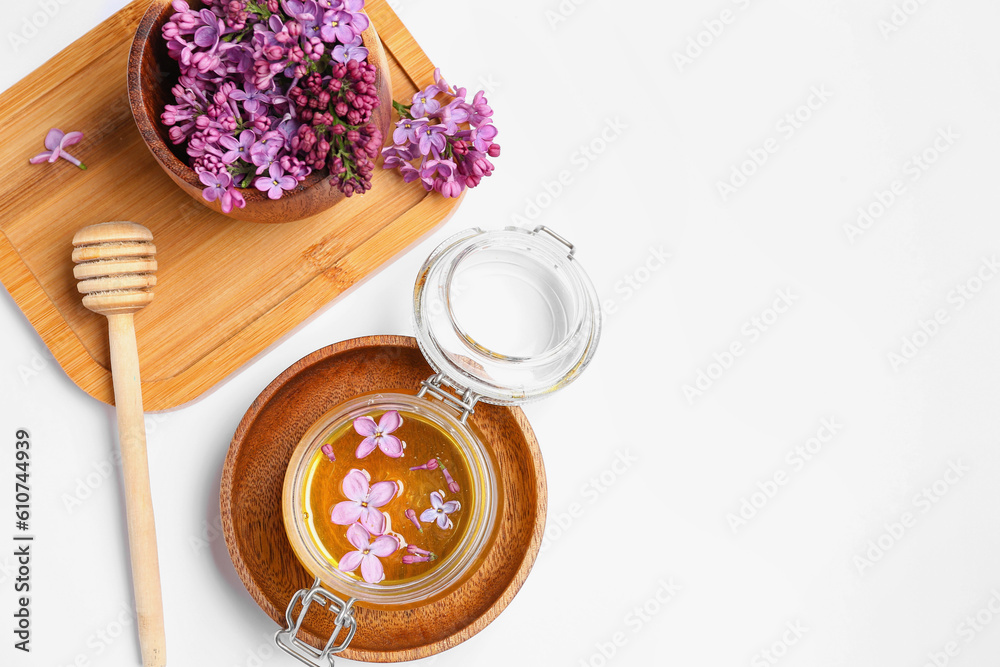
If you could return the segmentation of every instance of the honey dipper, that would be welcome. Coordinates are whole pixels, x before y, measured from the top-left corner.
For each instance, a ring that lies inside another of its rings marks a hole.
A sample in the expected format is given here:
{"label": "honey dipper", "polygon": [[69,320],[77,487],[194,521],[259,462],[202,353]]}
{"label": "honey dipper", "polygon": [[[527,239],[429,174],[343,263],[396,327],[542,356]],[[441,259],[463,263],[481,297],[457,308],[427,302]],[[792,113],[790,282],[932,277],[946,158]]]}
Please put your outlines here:
{"label": "honey dipper", "polygon": [[82,228],[73,239],[74,274],[85,307],[108,318],[112,370],[124,485],[131,565],[141,654],[144,667],[161,667],[166,664],[165,637],[154,518],[151,501],[139,367],[133,315],[152,301],[157,265],[151,231],[143,226],[129,222],[108,222]]}

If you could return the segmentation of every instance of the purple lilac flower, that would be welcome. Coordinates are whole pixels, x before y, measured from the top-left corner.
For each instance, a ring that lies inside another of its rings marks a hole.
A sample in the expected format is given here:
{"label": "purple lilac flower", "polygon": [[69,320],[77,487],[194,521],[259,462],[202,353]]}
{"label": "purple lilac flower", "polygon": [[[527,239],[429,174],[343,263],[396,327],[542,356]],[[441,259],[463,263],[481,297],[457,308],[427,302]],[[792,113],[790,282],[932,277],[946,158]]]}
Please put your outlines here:
{"label": "purple lilac flower", "polygon": [[231,176],[227,172],[213,173],[205,171],[200,174],[200,180],[206,187],[203,191],[203,195],[206,200],[211,202],[221,197],[226,191],[228,187],[232,182]]}
{"label": "purple lilac flower", "polygon": [[433,150],[437,155],[444,151],[447,145],[446,128],[441,125],[425,125],[417,130],[418,142],[418,148],[421,154],[426,156],[431,155]]}
{"label": "purple lilac flower", "polygon": [[415,179],[406,179],[408,169],[417,172],[410,161],[416,158],[409,150],[400,148],[396,146],[389,146],[384,149],[382,154],[384,159],[383,167],[386,169],[398,169],[404,177],[404,182],[410,182]]}
{"label": "purple lilac flower", "polygon": [[338,41],[344,44],[350,43],[366,29],[369,23],[368,19],[364,14],[338,10],[328,10],[324,13],[319,33],[321,38],[325,41],[330,43]]}
{"label": "purple lilac flower", "polygon": [[302,35],[305,39],[319,38],[321,29],[324,24],[324,12],[314,0],[307,0],[304,2],[296,2],[296,0],[285,0],[289,7],[295,6],[298,10],[295,14],[290,13],[298,24]]}
{"label": "purple lilac flower", "polygon": [[436,90],[452,97],[459,98],[465,100],[467,93],[466,88],[461,88],[455,89],[442,77],[440,68],[436,68],[434,74],[435,85]]}
{"label": "purple lilac flower", "polygon": [[281,149],[284,144],[284,136],[276,130],[272,130],[264,133],[262,137],[256,142],[255,147],[268,153],[273,156],[277,154]]}
{"label": "purple lilac flower", "polygon": [[434,189],[447,198],[455,198],[461,194],[462,188],[456,180],[457,166],[452,160],[429,160],[421,170],[421,179],[428,190]]}
{"label": "purple lilac flower", "polygon": [[452,493],[458,493],[460,490],[460,486],[457,481],[453,479],[452,475],[450,473],[444,465],[441,465],[441,469],[444,476],[446,480],[447,485],[449,489]]}
{"label": "purple lilac flower", "polygon": [[193,44],[204,49],[193,53],[190,57],[190,62],[200,73],[204,74],[219,68],[222,62],[218,52],[221,38],[226,32],[226,24],[210,10],[203,9],[199,14],[203,23],[193,34]]}
{"label": "purple lilac flower", "polygon": [[257,167],[256,174],[259,175],[270,169],[273,164],[280,164],[280,160],[277,155],[277,152],[270,152],[264,149],[257,150],[256,144],[251,151],[251,162]]}
{"label": "purple lilac flower", "polygon": [[398,458],[402,456],[406,444],[392,433],[402,426],[403,420],[397,410],[389,410],[382,415],[378,423],[370,416],[357,417],[353,422],[356,433],[365,437],[357,447],[356,458],[365,458],[377,448],[390,458]]}
{"label": "purple lilac flower", "polygon": [[269,97],[253,86],[252,82],[246,81],[243,86],[243,90],[234,90],[230,95],[231,99],[242,102],[244,110],[252,114],[256,114],[267,101]]}
{"label": "purple lilac flower", "polygon": [[302,161],[297,158],[285,155],[280,158],[279,163],[282,169],[290,176],[294,177],[297,181],[302,182],[312,170]]}
{"label": "purple lilac flower", "polygon": [[283,147],[286,149],[290,148],[292,138],[297,132],[299,125],[300,124],[290,117],[284,117],[277,125],[275,129],[282,137],[283,141]]}
{"label": "purple lilac flower", "polygon": [[442,107],[435,115],[440,122],[446,129],[447,133],[452,135],[457,134],[460,130],[460,125],[469,121],[471,117],[468,106],[463,100],[456,99],[452,102]]}
{"label": "purple lilac flower", "polygon": [[429,556],[407,554],[403,556],[401,560],[403,564],[411,564],[425,562],[432,560]]}
{"label": "purple lilac flower", "polygon": [[171,141],[184,147],[189,163],[204,185],[203,195],[207,201],[221,201],[224,212],[246,204],[237,186],[251,184],[275,198],[292,189],[315,169],[327,169],[333,182],[348,196],[368,189],[382,142],[382,135],[369,121],[378,104],[377,72],[359,35],[370,25],[361,0],[205,0],[197,10],[186,0],[172,1],[173,12],[161,30],[169,55],[178,63],[181,73],[161,116]]}
{"label": "purple lilac flower", "polygon": [[485,96],[485,91],[480,90],[474,97],[473,101],[470,106],[472,107],[469,120],[473,125],[477,126],[493,116],[493,109],[489,106]]}
{"label": "purple lilac flower", "polygon": [[245,201],[241,193],[236,189],[228,172],[215,173],[204,171],[199,175],[200,180],[206,187],[203,191],[204,200],[211,202],[219,199],[223,212],[230,213],[234,205],[239,208],[245,207]]}
{"label": "purple lilac flower", "polygon": [[430,115],[439,110],[441,106],[439,102],[434,98],[437,93],[436,86],[432,85],[426,89],[415,93],[412,99],[412,106],[410,112],[414,118],[418,118]]}
{"label": "purple lilac flower", "polygon": [[295,178],[284,174],[279,164],[275,163],[270,165],[269,172],[269,176],[257,178],[254,182],[254,186],[261,191],[266,191],[270,199],[279,199],[282,195],[284,190],[289,190],[293,189],[297,186],[298,182]]}
{"label": "purple lilac flower", "polygon": [[359,522],[371,535],[382,535],[386,526],[385,514],[380,509],[392,500],[401,489],[394,481],[381,481],[374,484],[370,483],[370,474],[364,469],[351,469],[342,481],[342,491],[347,500],[340,502],[332,508],[331,515],[332,522],[339,525],[351,525]]}
{"label": "purple lilac flower", "polygon": [[498,132],[495,126],[491,124],[485,124],[478,127],[473,130],[473,144],[478,151],[486,152],[493,143],[493,139],[497,136]]}
{"label": "purple lilac flower", "polygon": [[83,170],[87,169],[86,165],[65,151],[65,147],[76,144],[84,138],[82,132],[76,131],[65,133],[55,127],[48,131],[44,140],[44,145],[48,149],[29,159],[30,164],[39,164],[44,162],[55,163],[60,157],[70,162]]}
{"label": "purple lilac flower", "polygon": [[220,137],[219,144],[228,150],[221,157],[222,161],[228,165],[239,159],[246,161],[249,157],[256,138],[255,133],[251,130],[244,130],[240,134],[238,139],[231,136],[226,136]]}
{"label": "purple lilac flower", "polygon": [[227,57],[225,63],[227,74],[232,75],[245,75],[252,70],[254,61],[253,56],[253,50],[245,44],[231,43],[226,52]]}
{"label": "purple lilac flower", "polygon": [[369,55],[369,50],[363,46],[360,36],[356,36],[352,42],[348,44],[340,44],[334,47],[331,54],[334,61],[341,63],[345,63],[352,60],[357,61],[363,61],[367,59]]}
{"label": "purple lilac flower", "polygon": [[[320,60],[327,49],[319,36],[312,36],[302,42],[303,59],[307,58],[315,62]],[[294,73],[297,78],[300,78],[308,72],[308,68],[304,63],[294,68]]]}
{"label": "purple lilac flower", "polygon": [[207,9],[202,9],[199,14],[204,25],[198,28],[194,33],[194,43],[198,46],[214,51],[218,44],[221,37],[225,32],[226,26],[223,20]]}
{"label": "purple lilac flower", "polygon": [[453,521],[447,516],[461,510],[461,502],[454,500],[446,502],[443,499],[444,495],[443,491],[435,491],[430,494],[431,507],[423,511],[419,517],[420,521],[424,523],[436,522],[439,528],[444,529],[449,529],[453,528]]}
{"label": "purple lilac flower", "polygon": [[[405,564],[409,564],[432,561],[437,559],[436,553],[423,549],[412,544],[408,544],[406,548],[407,554],[402,557],[402,562]],[[421,528],[420,532],[423,532]]]}
{"label": "purple lilac flower", "polygon": [[[280,91],[272,91],[269,98],[276,123],[283,116],[294,118],[295,113],[288,98],[284,92]],[[295,82],[294,79],[291,85],[294,86]]]}
{"label": "purple lilac flower", "polygon": [[[401,115],[393,134],[393,144],[382,150],[384,168],[398,170],[405,182],[419,181],[427,191],[436,191],[446,198],[459,197],[465,189],[477,186],[495,170],[490,159],[500,156],[500,146],[495,141],[498,133],[492,122],[493,111],[486,100],[485,91],[479,91],[469,103],[466,88],[453,88],[442,76],[440,70],[435,70],[434,83],[413,95],[411,106],[396,105]],[[442,105],[438,97],[452,98]]]}
{"label": "purple lilac flower", "polygon": [[412,554],[427,556],[434,558],[437,558],[433,552],[423,549],[412,544],[408,544],[406,548],[407,553]]}
{"label": "purple lilac flower", "polygon": [[360,566],[362,579],[369,584],[377,584],[385,579],[384,567],[379,559],[390,556],[399,549],[399,541],[395,537],[387,535],[380,535],[372,541],[368,531],[359,524],[355,523],[348,528],[346,536],[348,540],[356,549],[344,554],[338,564],[338,569],[345,572],[352,572]]}
{"label": "purple lilac flower", "polygon": [[261,114],[254,117],[250,124],[251,128],[258,134],[264,134],[272,123],[273,119],[263,114]]}
{"label": "purple lilac flower", "polygon": [[319,15],[318,8],[318,4],[312,0],[281,0],[280,4],[285,13],[291,17],[299,21],[315,19]]}

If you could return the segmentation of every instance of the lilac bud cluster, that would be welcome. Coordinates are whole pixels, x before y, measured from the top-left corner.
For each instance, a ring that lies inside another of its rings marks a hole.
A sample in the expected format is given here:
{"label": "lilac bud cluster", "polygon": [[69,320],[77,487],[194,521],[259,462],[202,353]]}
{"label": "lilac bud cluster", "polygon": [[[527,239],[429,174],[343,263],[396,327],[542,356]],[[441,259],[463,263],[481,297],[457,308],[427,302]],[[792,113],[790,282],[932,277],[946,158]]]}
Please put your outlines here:
{"label": "lilac bud cluster", "polygon": [[349,197],[356,193],[363,193],[370,189],[374,165],[383,141],[382,133],[370,122],[373,112],[379,105],[376,68],[368,62],[349,61],[332,65],[329,76],[322,76],[317,73],[310,74],[289,91],[289,98],[296,108],[298,117],[302,122],[292,142],[293,150],[304,155],[304,163],[313,169],[328,169],[333,183]]}

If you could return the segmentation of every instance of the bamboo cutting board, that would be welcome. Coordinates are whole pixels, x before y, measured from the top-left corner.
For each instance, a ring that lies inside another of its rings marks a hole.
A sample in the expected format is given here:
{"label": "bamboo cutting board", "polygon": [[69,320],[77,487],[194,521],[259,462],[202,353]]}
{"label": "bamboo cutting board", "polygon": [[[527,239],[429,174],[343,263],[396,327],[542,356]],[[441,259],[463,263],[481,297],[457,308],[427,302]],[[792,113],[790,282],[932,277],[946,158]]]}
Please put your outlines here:
{"label": "bamboo cutting board", "polygon": [[[77,229],[99,222],[129,219],[153,230],[159,263],[154,302],[135,316],[145,409],[162,410],[189,402],[225,378],[311,315],[443,224],[458,204],[403,181],[397,173],[377,169],[371,193],[342,202],[325,213],[294,223],[273,225],[239,222],[214,213],[184,194],[159,167],[135,128],[127,98],[126,66],[133,33],[147,6],[146,0],[135,0],[0,96],[0,168],[7,176],[0,184],[0,279],[70,378],[87,393],[107,403],[113,402],[108,341],[104,318],[83,308],[72,273],[71,240]],[[434,67],[384,0],[367,0],[366,9],[386,49],[395,99],[405,99],[432,81]],[[84,132],[84,140],[70,151],[90,167],[84,172],[63,159],[54,164],[28,165],[28,159],[44,149],[42,141],[49,127]]]}

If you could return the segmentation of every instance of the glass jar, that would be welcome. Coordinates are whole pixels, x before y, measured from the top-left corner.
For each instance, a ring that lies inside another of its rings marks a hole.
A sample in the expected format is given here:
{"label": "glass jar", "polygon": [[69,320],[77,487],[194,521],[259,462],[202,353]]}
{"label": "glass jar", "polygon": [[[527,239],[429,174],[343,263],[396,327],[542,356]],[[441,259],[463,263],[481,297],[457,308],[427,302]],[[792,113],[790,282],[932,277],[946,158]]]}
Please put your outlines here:
{"label": "glass jar", "polygon": [[[379,606],[406,607],[427,602],[446,592],[467,573],[491,535],[496,512],[498,489],[494,462],[479,438],[468,425],[455,418],[441,402],[427,400],[412,394],[381,393],[371,396],[360,396],[334,408],[311,427],[293,453],[285,480],[283,495],[283,512],[286,530],[296,555],[309,572],[320,578],[325,586],[357,600]],[[315,467],[325,461],[321,446],[340,428],[367,414],[394,411],[407,416],[403,419],[424,419],[456,445],[456,453],[467,461],[469,484],[465,498],[472,498],[462,508],[468,515],[458,540],[445,558],[424,576],[391,583],[370,584],[347,575],[338,568],[336,555],[323,548],[322,539],[317,539],[316,516],[308,511],[310,486],[318,482]]]}
{"label": "glass jar", "polygon": [[[279,647],[306,663],[320,667],[348,646],[356,628],[353,604],[404,610],[446,596],[474,572],[497,530],[497,505],[504,491],[498,483],[497,464],[469,419],[478,401],[511,406],[537,399],[572,383],[592,360],[601,331],[600,305],[593,285],[574,257],[574,246],[544,226],[531,230],[511,227],[488,232],[473,228],[449,238],[436,249],[421,268],[414,290],[414,325],[419,348],[434,372],[414,394],[396,390],[358,396],[334,407],[309,428],[290,458],[282,491],[284,526],[295,555],[316,582],[295,594],[286,611],[286,627],[274,637]],[[323,649],[316,649],[296,637],[310,605],[315,602],[336,615],[335,630]]]}

